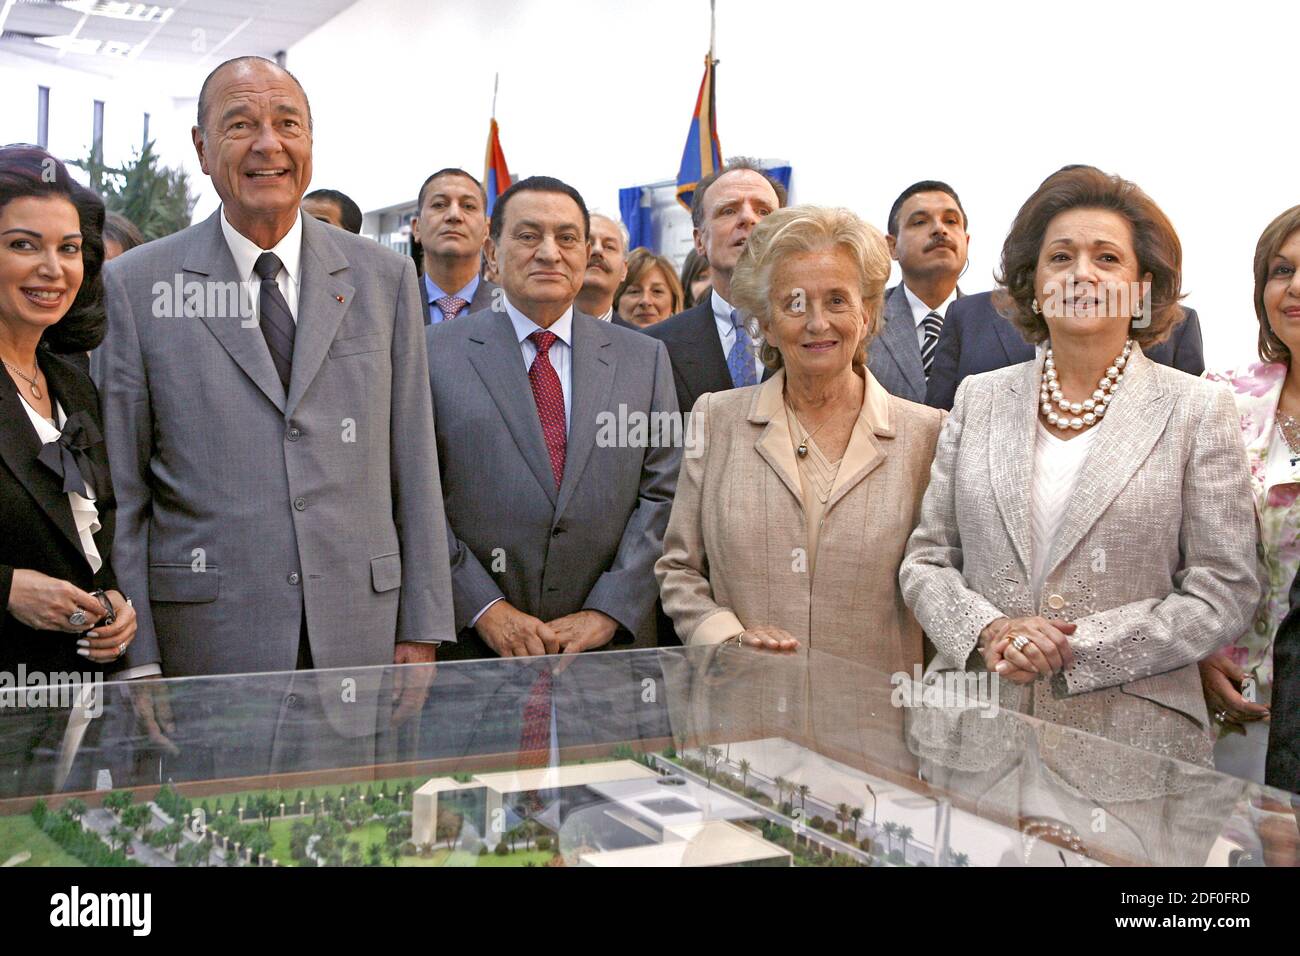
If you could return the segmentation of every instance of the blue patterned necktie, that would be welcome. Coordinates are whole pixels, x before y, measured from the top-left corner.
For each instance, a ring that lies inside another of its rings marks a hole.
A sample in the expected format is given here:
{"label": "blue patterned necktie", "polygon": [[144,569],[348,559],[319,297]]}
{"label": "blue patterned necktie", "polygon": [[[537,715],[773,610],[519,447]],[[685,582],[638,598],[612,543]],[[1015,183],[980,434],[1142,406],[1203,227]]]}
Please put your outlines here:
{"label": "blue patterned necktie", "polygon": [[752,343],[738,310],[732,310],[730,318],[735,331],[735,339],[727,357],[727,364],[734,387],[739,388],[757,384],[758,380],[752,348]]}

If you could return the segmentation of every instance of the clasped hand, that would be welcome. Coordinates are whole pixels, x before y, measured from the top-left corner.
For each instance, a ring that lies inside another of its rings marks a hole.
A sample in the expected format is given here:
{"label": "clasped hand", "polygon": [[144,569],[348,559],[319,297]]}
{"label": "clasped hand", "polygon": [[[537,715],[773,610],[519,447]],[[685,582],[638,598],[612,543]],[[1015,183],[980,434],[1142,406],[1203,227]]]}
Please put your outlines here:
{"label": "clasped hand", "polygon": [[603,646],[611,640],[619,625],[615,620],[597,610],[583,610],[546,622],[515,608],[502,599],[489,607],[476,622],[475,629],[492,650],[502,657],[541,656],[551,654],[573,654]]}
{"label": "clasped hand", "polygon": [[[1074,657],[1068,638],[1077,630],[1077,624],[1049,620],[1038,616],[1013,618],[998,618],[988,624],[980,634],[979,647],[988,669],[995,672],[1002,678],[1017,684],[1027,684],[1041,677],[1048,677],[1072,665]],[[1017,649],[1013,643],[1017,636],[1024,636],[1028,643]]]}

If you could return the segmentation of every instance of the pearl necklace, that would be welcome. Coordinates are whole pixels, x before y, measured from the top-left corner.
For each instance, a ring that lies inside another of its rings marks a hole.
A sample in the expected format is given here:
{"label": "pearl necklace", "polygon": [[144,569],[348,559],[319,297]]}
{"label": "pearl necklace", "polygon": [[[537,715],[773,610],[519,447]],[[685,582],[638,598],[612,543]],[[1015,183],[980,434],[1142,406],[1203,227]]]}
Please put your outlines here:
{"label": "pearl necklace", "polygon": [[1060,388],[1052,350],[1048,348],[1045,356],[1040,394],[1041,411],[1050,425],[1061,430],[1081,430],[1094,425],[1103,417],[1123,377],[1123,372],[1135,343],[1128,338],[1122,352],[1106,370],[1104,376],[1090,398],[1082,402],[1070,402],[1064,396]]}

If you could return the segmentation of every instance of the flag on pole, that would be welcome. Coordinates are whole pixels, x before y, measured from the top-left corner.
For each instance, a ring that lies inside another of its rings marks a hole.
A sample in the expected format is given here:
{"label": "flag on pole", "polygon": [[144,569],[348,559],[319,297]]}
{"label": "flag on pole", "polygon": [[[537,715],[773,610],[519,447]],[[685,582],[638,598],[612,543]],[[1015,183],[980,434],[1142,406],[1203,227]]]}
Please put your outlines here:
{"label": "flag on pole", "polygon": [[499,140],[499,128],[494,116],[491,121],[485,160],[484,185],[487,201],[487,216],[491,216],[496,200],[512,183],[511,176]]}
{"label": "flag on pole", "polygon": [[705,69],[689,131],[677,179],[677,199],[686,209],[690,210],[695,188],[701,180],[722,166],[722,154],[716,126],[715,97],[716,65],[711,49],[705,60]]}

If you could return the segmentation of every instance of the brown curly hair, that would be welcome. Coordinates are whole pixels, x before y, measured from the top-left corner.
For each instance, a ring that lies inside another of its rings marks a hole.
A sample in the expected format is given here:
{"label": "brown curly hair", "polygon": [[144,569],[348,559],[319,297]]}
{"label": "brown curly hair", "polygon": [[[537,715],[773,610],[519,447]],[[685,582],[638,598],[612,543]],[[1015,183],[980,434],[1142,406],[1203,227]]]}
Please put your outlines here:
{"label": "brown curly hair", "polygon": [[1067,168],[1049,176],[1021,207],[1004,242],[994,301],[1000,313],[1014,323],[1028,342],[1037,343],[1047,339],[1050,331],[1042,315],[1033,312],[1038,262],[1047,227],[1056,216],[1073,209],[1086,208],[1108,210],[1119,214],[1130,224],[1140,275],[1151,274],[1150,299],[1147,307],[1150,320],[1145,327],[1132,327],[1132,338],[1145,349],[1164,340],[1186,315],[1181,305],[1181,243],[1168,217],[1136,184],[1087,165]]}

